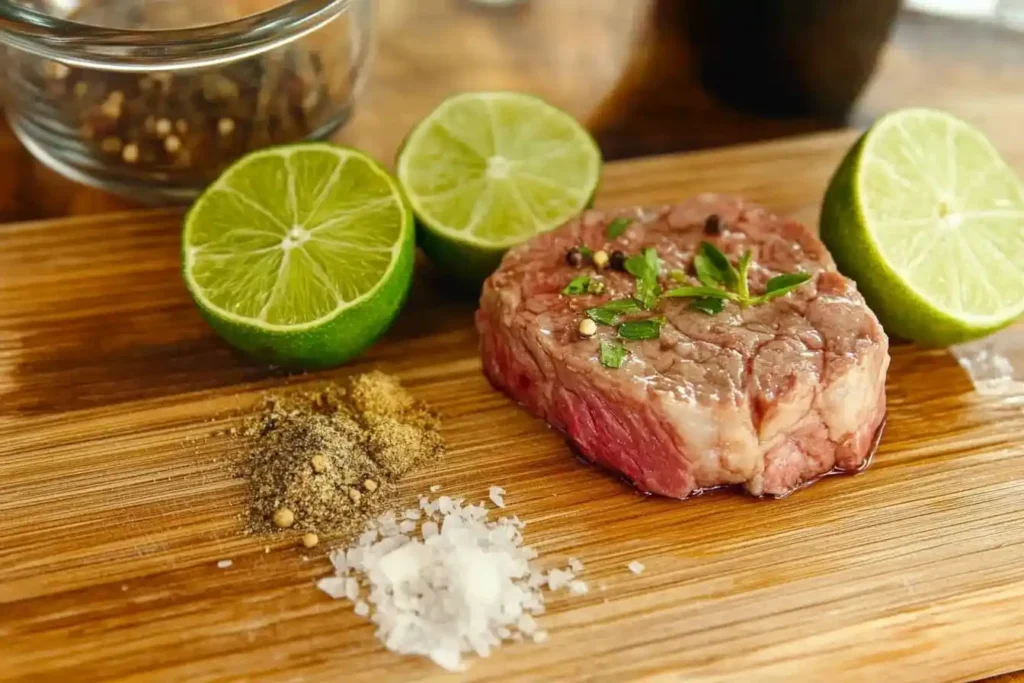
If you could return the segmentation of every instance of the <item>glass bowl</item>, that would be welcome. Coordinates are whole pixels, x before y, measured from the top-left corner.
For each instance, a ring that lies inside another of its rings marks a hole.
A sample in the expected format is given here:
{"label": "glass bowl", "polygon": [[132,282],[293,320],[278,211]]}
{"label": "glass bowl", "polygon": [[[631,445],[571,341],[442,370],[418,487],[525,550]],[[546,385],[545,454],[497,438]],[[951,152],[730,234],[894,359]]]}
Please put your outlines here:
{"label": "glass bowl", "polygon": [[348,120],[369,70],[373,47],[374,0],[0,0],[0,39],[5,47],[4,107],[13,130],[26,147],[43,163],[72,179],[140,200],[150,202],[185,201],[195,196],[232,161],[256,148],[330,136]]}

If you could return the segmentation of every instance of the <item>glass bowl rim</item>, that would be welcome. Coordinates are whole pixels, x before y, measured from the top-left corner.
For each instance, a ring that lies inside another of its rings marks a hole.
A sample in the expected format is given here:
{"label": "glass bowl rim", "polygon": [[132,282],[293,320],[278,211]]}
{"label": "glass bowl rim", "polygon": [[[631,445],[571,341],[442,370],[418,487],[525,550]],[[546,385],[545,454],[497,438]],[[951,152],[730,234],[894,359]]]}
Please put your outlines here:
{"label": "glass bowl rim", "polygon": [[355,4],[374,0],[292,0],[264,11],[226,22],[181,29],[110,29],[59,18],[42,12],[13,4],[10,0],[0,0],[0,42],[17,49],[74,66],[119,71],[152,71],[205,67],[262,53],[315,31]]}

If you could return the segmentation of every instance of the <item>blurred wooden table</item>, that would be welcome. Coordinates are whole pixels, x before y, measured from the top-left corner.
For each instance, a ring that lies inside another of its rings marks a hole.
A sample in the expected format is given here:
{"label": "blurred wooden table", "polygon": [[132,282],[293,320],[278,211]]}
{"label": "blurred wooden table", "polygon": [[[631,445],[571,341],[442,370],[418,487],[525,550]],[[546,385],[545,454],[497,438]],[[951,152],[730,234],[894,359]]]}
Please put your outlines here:
{"label": "blurred wooden table", "polygon": [[[823,124],[805,120],[763,120],[726,108],[703,91],[687,71],[691,60],[685,46],[667,45],[652,51],[643,31],[652,6],[650,0],[559,0],[555,2],[530,2],[507,9],[487,9],[463,0],[381,0],[379,4],[379,50],[370,85],[350,125],[338,135],[340,141],[363,148],[388,163],[409,128],[449,93],[477,89],[510,89],[536,92],[590,124],[609,158],[711,147],[822,129]],[[862,126],[889,109],[913,105],[941,106],[985,128],[999,147],[1015,153],[1024,143],[1016,130],[1024,116],[1024,37],[1012,31],[906,13],[899,21],[874,78],[854,114],[853,123]],[[132,207],[127,201],[62,179],[30,158],[5,125],[0,123],[0,152],[4,169],[0,176],[0,221],[101,212]],[[660,75],[636,88],[636,72],[653,64]]]}

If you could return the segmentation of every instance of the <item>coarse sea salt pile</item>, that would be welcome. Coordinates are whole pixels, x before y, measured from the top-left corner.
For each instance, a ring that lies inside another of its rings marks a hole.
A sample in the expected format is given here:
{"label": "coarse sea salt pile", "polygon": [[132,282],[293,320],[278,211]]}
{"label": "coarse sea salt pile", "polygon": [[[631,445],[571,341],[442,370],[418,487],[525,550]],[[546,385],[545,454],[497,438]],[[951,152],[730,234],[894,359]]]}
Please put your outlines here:
{"label": "coarse sea salt pile", "polygon": [[[534,564],[537,552],[524,544],[521,529],[526,525],[515,516],[489,520],[486,505],[464,505],[464,500],[441,496],[434,501],[425,496],[419,499],[419,508],[407,510],[401,518],[389,511],[370,523],[353,547],[330,554],[336,575],[318,580],[318,587],[332,597],[352,600],[356,613],[377,623],[377,636],[390,651],[428,657],[443,668],[453,671],[464,670],[463,655],[471,653],[484,657],[506,640],[546,641],[548,633],[538,628],[534,617],[544,612],[544,590],[567,589],[573,596],[587,593],[587,583],[576,578],[583,564],[573,558],[568,569],[553,569],[547,574]],[[500,497],[492,487],[490,498]]]}

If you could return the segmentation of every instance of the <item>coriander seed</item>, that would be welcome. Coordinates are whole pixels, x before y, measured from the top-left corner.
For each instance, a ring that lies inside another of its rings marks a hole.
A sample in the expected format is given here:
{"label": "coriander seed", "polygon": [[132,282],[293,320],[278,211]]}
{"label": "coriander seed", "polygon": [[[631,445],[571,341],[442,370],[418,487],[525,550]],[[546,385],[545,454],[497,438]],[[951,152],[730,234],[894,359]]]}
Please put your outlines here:
{"label": "coriander seed", "polygon": [[164,141],[164,148],[169,154],[173,154],[180,150],[182,145],[180,140],[177,136],[172,134],[166,137]]}
{"label": "coriander seed", "polygon": [[312,457],[310,462],[313,469],[316,473],[322,473],[326,471],[328,467],[328,462],[326,457],[322,454],[317,454]]}
{"label": "coriander seed", "polygon": [[111,154],[116,154],[121,151],[122,143],[120,139],[114,136],[108,136],[102,140],[100,146],[102,151]]}
{"label": "coriander seed", "polygon": [[122,158],[126,163],[133,164],[137,162],[139,158],[139,146],[133,143],[125,145],[122,151]]}
{"label": "coriander seed", "polygon": [[217,126],[219,135],[223,137],[231,136],[235,129],[235,121],[230,118],[221,118],[218,122]]}
{"label": "coriander seed", "polygon": [[578,328],[579,335],[584,338],[591,338],[597,331],[597,325],[593,319],[585,318],[580,321]]}
{"label": "coriander seed", "polygon": [[115,90],[108,96],[100,106],[101,113],[106,117],[110,119],[116,119],[120,118],[124,101],[124,93],[120,91]]}
{"label": "coriander seed", "polygon": [[594,264],[598,269],[602,269],[608,266],[609,262],[609,256],[607,252],[603,250],[599,250],[594,253],[592,258]]}
{"label": "coriander seed", "polygon": [[184,119],[178,119],[175,123],[175,129],[179,135],[184,135],[188,133],[189,127],[188,122]]}
{"label": "coriander seed", "polygon": [[66,79],[70,72],[70,68],[62,63],[50,61],[47,61],[44,65],[44,70],[47,76],[48,77],[55,80],[62,80]]}
{"label": "coriander seed", "polygon": [[281,507],[274,512],[273,519],[274,525],[280,528],[289,528],[294,524],[295,520],[294,513],[289,509],[285,507]]}
{"label": "coriander seed", "polygon": [[372,479],[368,479],[364,481],[363,486],[366,491],[371,493],[377,490],[378,486],[377,482]]}
{"label": "coriander seed", "polygon": [[358,490],[354,488],[349,488],[348,493],[351,502],[358,505],[361,501],[362,496]]}
{"label": "coriander seed", "polygon": [[170,134],[172,130],[172,124],[170,120],[166,118],[160,118],[156,123],[156,132],[159,137],[164,137]]}
{"label": "coriander seed", "polygon": [[306,548],[313,548],[318,545],[319,541],[317,534],[310,532],[306,532],[302,537],[302,545]]}

